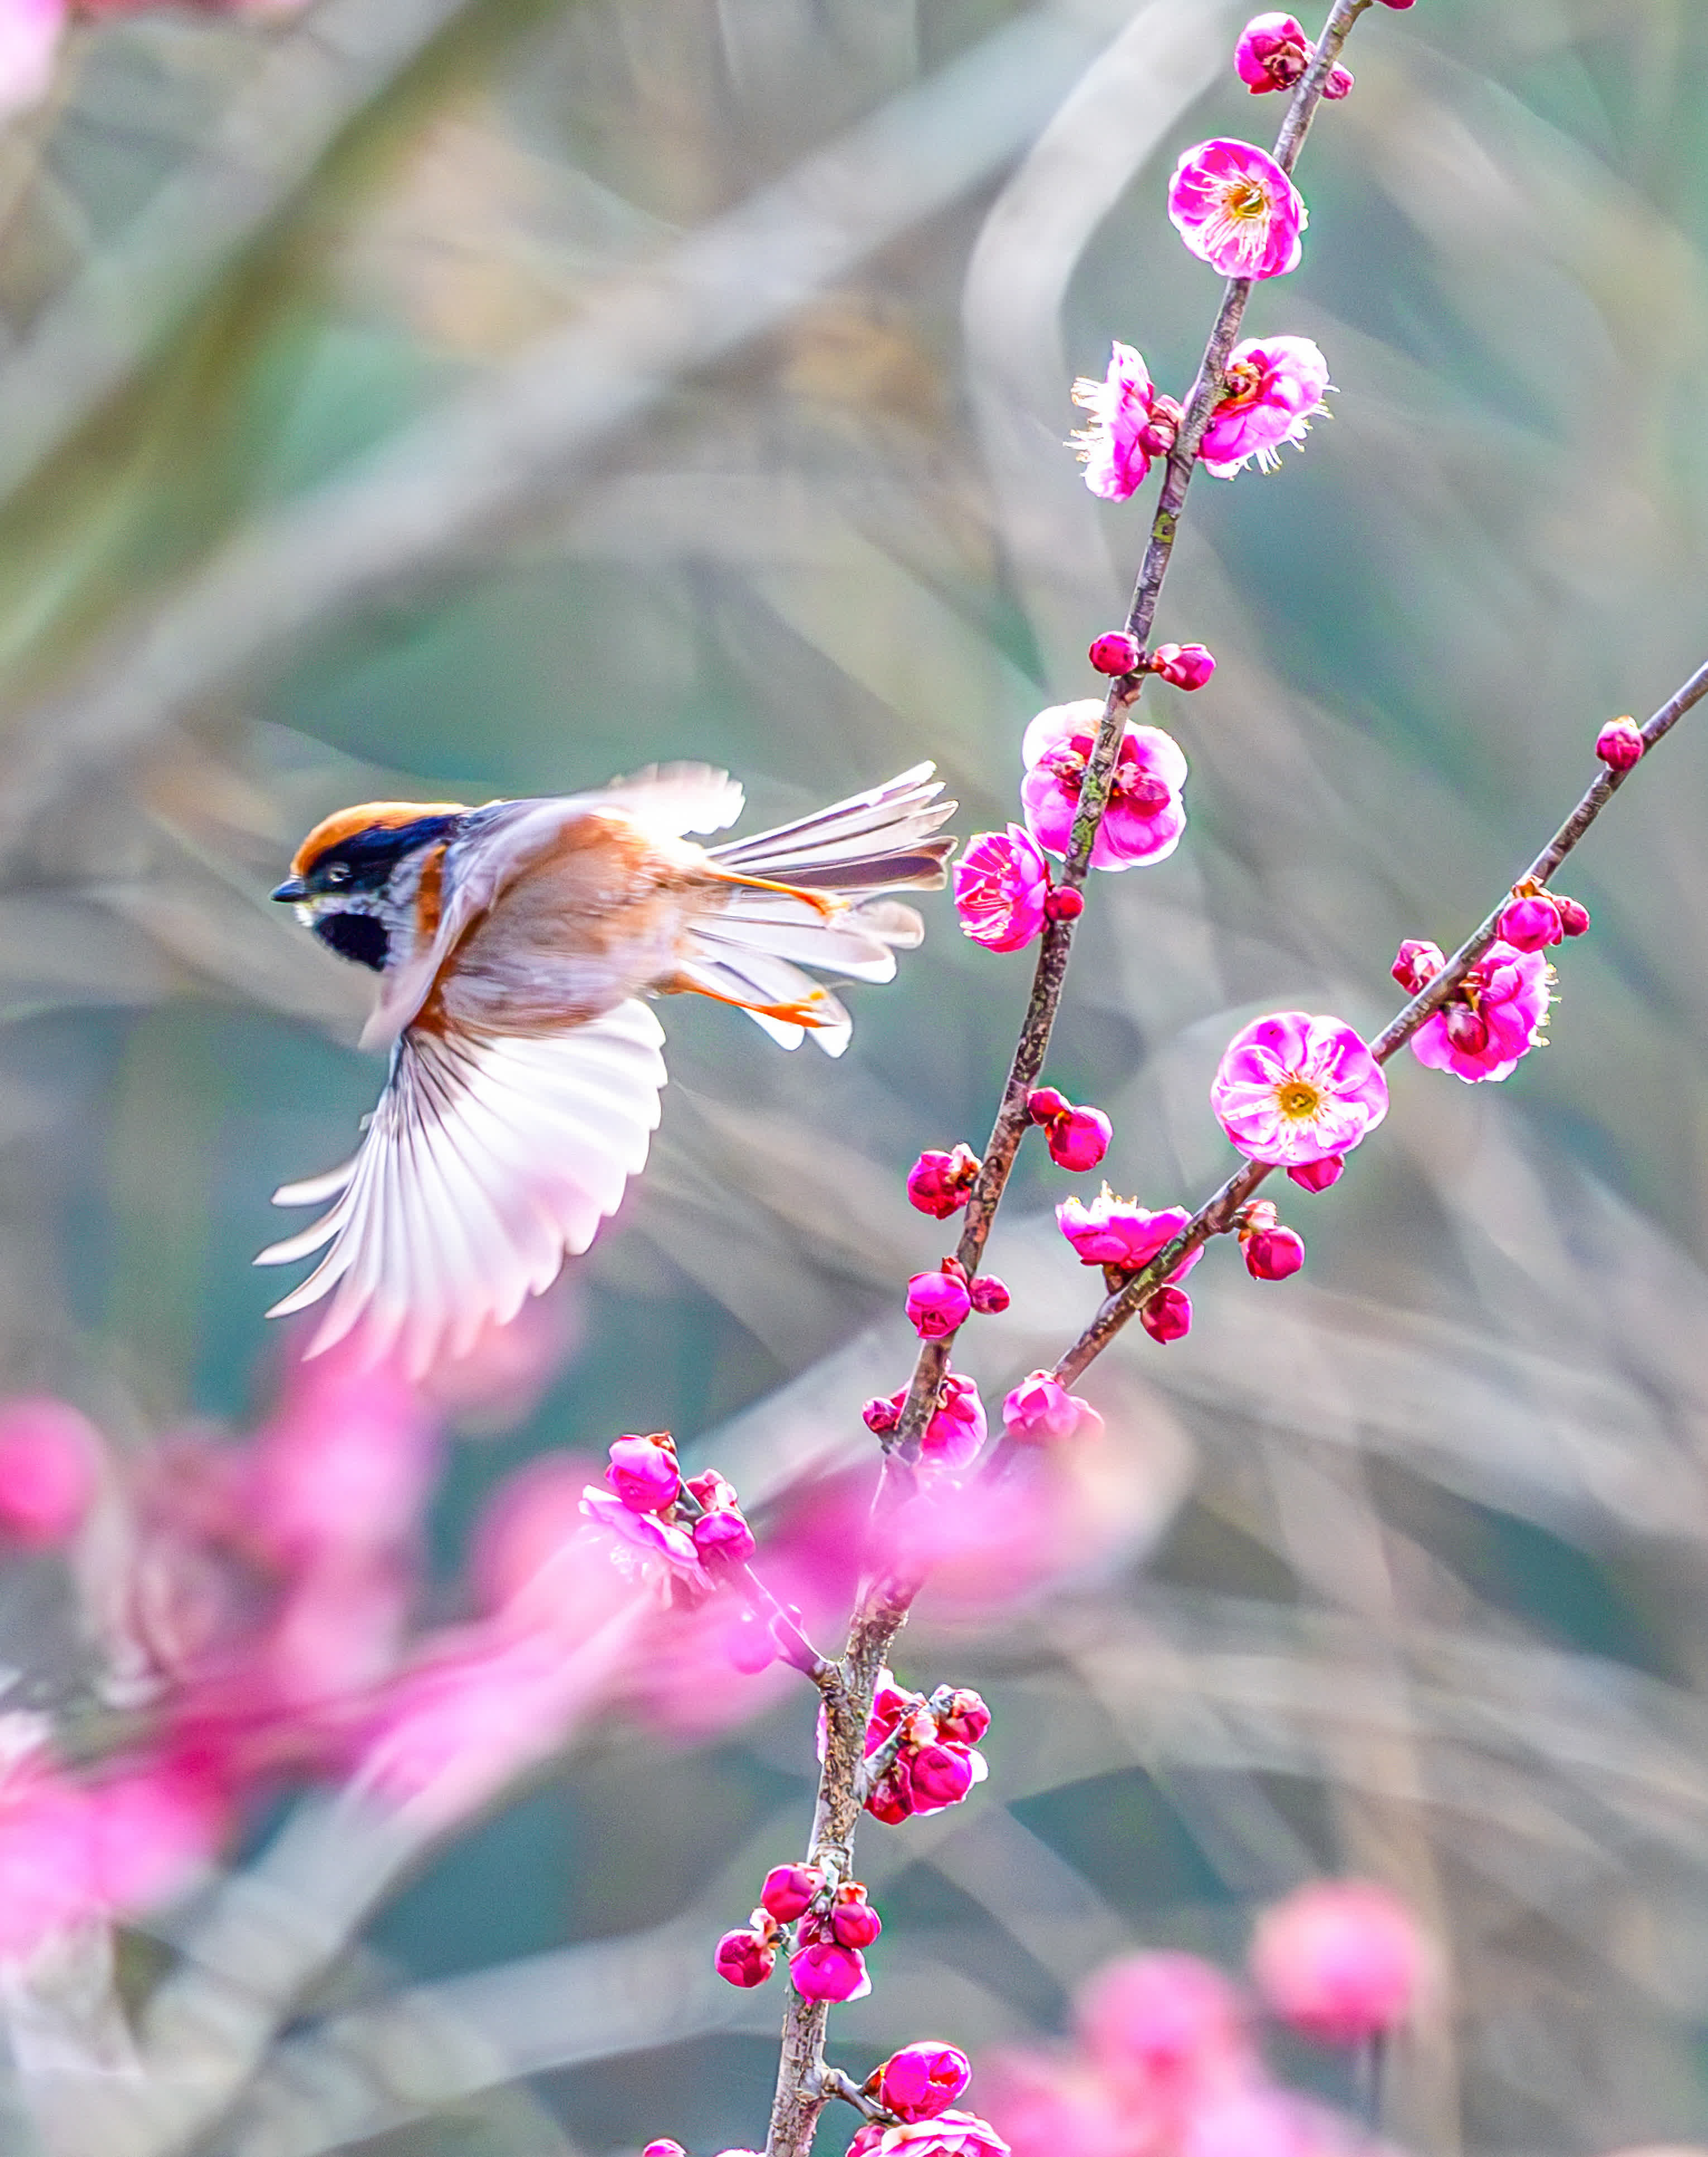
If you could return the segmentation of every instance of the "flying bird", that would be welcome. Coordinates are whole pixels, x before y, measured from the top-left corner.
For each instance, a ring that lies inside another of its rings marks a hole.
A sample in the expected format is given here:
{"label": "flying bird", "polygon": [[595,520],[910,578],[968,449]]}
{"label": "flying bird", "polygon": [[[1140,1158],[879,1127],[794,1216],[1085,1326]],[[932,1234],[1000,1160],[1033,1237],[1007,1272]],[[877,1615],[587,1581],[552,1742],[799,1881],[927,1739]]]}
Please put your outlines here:
{"label": "flying bird", "polygon": [[919,915],[884,893],[942,886],[954,839],[933,835],[954,811],[928,764],[801,820],[708,849],[686,837],[725,830],[742,811],[743,789],[723,772],[696,763],[656,766],[595,792],[486,804],[375,802],[338,811],[311,831],[274,893],[333,952],[380,977],[362,1045],[390,1052],[388,1079],[356,1154],[331,1173],[279,1189],[278,1205],[329,1207],[310,1228],[260,1252],[257,1264],[286,1264],[326,1248],[317,1268],[268,1313],[282,1316],[332,1297],[310,1355],[356,1331],[372,1357],[395,1352],[412,1374],[467,1351],[486,1323],[505,1323],[590,1242],[646,1160],[666,1079],[662,1031],[646,998],[690,991],[743,1009],[786,1048],[811,1036],[832,1057],[847,1047],[851,1022],[838,997],[802,969],[880,983],[895,976],[895,953],[923,940]]}

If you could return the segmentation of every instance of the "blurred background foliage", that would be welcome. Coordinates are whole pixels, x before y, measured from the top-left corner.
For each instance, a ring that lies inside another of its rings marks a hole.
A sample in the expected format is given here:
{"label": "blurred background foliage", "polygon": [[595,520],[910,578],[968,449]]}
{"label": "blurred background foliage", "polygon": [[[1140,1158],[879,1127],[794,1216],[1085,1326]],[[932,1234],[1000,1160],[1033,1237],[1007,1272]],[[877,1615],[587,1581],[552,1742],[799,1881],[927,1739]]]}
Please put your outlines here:
{"label": "blurred background foliage", "polygon": [[[340,1158],[381,1077],[352,1047],[365,991],[265,897],[301,831],[350,800],[563,791],[679,754],[728,764],[766,821],[935,757],[975,830],[1014,813],[1020,729],[1040,703],[1092,692],[1083,646],[1117,617],[1143,515],[1093,504],[1066,451],[1069,382],[1124,337],[1182,392],[1217,295],[1163,219],[1163,178],[1188,142],[1273,129],[1226,64],[1242,11],[1216,0],[1016,8],[1001,0],[328,0],[275,28],[167,12],[77,30],[49,104],[0,136],[0,1360],[9,1387],[64,1389],[121,1435],[253,1413],[269,1393],[270,1190]],[[1690,719],[1571,865],[1596,932],[1565,952],[1552,1051],[1475,1091],[1402,1060],[1391,1120],[1331,1197],[1289,1201],[1312,1249],[1304,1280],[1268,1290],[1212,1251],[1185,1343],[1124,1340],[1091,1381],[1116,1449],[1081,1566],[974,1622],[929,1593],[903,1645],[907,1676],[979,1684],[995,1707],[992,1781],[967,1809],[868,1842],[887,1929],[873,1996],[839,2019],[853,2057],[930,2029],[970,2047],[1058,2023],[1076,1975],[1134,1941],[1238,1954],[1250,1906],[1317,1870],[1376,1872],[1407,1893],[1448,1943],[1452,1985],[1395,2071],[1390,2128],[1418,2149],[1529,2152],[1708,2136],[1708,928],[1700,896],[1708,739]],[[1312,220],[1303,270],[1255,296],[1250,327],[1315,337],[1334,368],[1334,415],[1278,476],[1196,485],[1160,628],[1219,655],[1207,692],[1146,692],[1192,760],[1189,842],[1165,866],[1098,883],[1048,1076],[1115,1117],[1111,1181],[1152,1204],[1196,1200],[1227,1165],[1204,1090],[1228,1032],[1266,1005],[1383,1018],[1399,937],[1457,940],[1576,798],[1602,718],[1651,708],[1704,656],[1708,13],[1684,0],[1427,0],[1360,23],[1353,99],[1323,112],[1300,168]],[[811,1702],[790,1693],[709,1737],[644,1717],[605,1727],[421,1873],[370,1926],[220,2149],[558,2151],[754,2139],[774,2070],[777,1993],[714,1996],[708,1947],[802,1835],[810,1804]],[[530,1336],[515,1400],[459,1444],[433,1521],[439,1604],[452,1613],[468,1523],[500,1478],[539,1451],[666,1425],[759,1501],[861,1451],[858,1400],[906,1369],[898,1286],[943,1240],[902,1196],[914,1151],[985,1132],[1028,973],[966,945],[942,900],[897,986],[856,993],[852,1053],[785,1057],[731,1012],[669,1007],[673,1082],[647,1178]],[[988,1392],[1052,1354],[1093,1300],[1048,1220],[1062,1178],[1029,1156],[992,1259],[1019,1293],[973,1354]]]}

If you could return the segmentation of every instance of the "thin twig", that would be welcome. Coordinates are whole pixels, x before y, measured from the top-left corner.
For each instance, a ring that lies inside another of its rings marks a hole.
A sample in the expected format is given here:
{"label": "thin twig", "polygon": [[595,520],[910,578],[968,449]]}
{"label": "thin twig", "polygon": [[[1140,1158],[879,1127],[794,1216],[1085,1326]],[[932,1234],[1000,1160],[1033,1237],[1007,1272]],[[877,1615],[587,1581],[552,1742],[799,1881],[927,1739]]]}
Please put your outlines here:
{"label": "thin twig", "polygon": [[[1084,1331],[1055,1366],[1053,1374],[1063,1385],[1072,1385],[1189,1254],[1214,1235],[1229,1232],[1241,1208],[1273,1171],[1273,1165],[1249,1161],[1195,1213],[1186,1227],[1104,1302]],[[1505,895],[1441,970],[1368,1045],[1377,1063],[1386,1063],[1444,1002],[1495,937],[1499,918],[1509,898]],[[1517,882],[1546,886],[1630,774],[1603,768],[1566,821]],[[1647,748],[1657,743],[1708,691],[1708,664],[1702,666],[1656,712],[1642,730]]]}

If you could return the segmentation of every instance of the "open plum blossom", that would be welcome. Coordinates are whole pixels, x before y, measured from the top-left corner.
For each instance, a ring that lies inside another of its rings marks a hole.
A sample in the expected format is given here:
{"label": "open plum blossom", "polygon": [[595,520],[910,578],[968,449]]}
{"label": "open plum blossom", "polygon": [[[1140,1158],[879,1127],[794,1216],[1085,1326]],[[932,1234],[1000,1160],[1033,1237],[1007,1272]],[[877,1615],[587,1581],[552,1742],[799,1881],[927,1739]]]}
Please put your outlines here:
{"label": "open plum blossom", "polygon": [[[1150,1212],[1135,1201],[1116,1197],[1105,1182],[1097,1197],[1088,1205],[1074,1196],[1060,1203],[1056,1212],[1059,1228],[1084,1264],[1111,1266],[1124,1272],[1137,1271],[1185,1228],[1191,1217],[1184,1207],[1176,1207]],[[1193,1269],[1203,1254],[1201,1246],[1191,1251],[1168,1278],[1177,1282]]]}
{"label": "open plum blossom", "polygon": [[1264,279],[1291,271],[1299,261],[1308,213],[1289,176],[1266,151],[1237,140],[1215,139],[1196,145],[1182,154],[1170,186],[1167,212],[1187,248],[1227,278]]}
{"label": "open plum blossom", "polygon": [[1289,1012],[1266,1016],[1242,1029],[1226,1050],[1211,1089],[1212,1106],[1231,1142],[1250,1158],[1285,1168],[1348,1152],[1386,1116],[1388,1098],[1385,1077],[1357,1032],[1338,1018]]}
{"label": "open plum blossom", "polygon": [[[1170,736],[1152,727],[1129,725],[1125,729],[1111,783],[1109,801],[1090,858],[1092,867],[1111,870],[1161,861],[1175,850],[1186,826],[1181,793],[1187,775],[1186,759]],[[1047,852],[1067,855],[1083,779],[1104,713],[1100,700],[1085,699],[1047,708],[1034,718],[1023,737],[1021,799],[1027,825]]]}
{"label": "open plum blossom", "polygon": [[1050,882],[1048,867],[1036,839],[1024,827],[1011,823],[1005,832],[977,834],[952,870],[954,902],[964,934],[995,952],[1018,950],[1034,940],[1044,924]]}
{"label": "open plum blossom", "polygon": [[1200,444],[1200,458],[1212,477],[1230,478],[1253,459],[1264,471],[1279,468],[1279,449],[1284,443],[1303,447],[1313,417],[1327,410],[1322,398],[1330,387],[1326,359],[1311,339],[1284,336],[1244,342],[1234,348],[1224,371],[1229,390],[1215,408]]}
{"label": "open plum blossom", "polygon": [[849,2146],[849,2157],[1012,2157],[1009,2145],[987,2122],[964,2112],[949,2109],[933,2118],[889,2125],[873,2121],[860,2129]]}
{"label": "open plum blossom", "polygon": [[1155,391],[1141,355],[1131,346],[1115,341],[1104,379],[1082,377],[1074,381],[1073,400],[1091,414],[1090,423],[1072,437],[1085,469],[1085,484],[1095,496],[1114,502],[1127,500],[1145,480],[1152,458],[1166,454],[1173,445],[1183,414],[1176,401]]}
{"label": "open plum blossom", "polygon": [[1423,1022],[1412,1038],[1412,1053],[1428,1068],[1450,1070],[1468,1083],[1505,1078],[1530,1049],[1539,1043],[1550,1004],[1553,971],[1541,950],[1523,951],[1496,940],[1458,985],[1448,1002]]}
{"label": "open plum blossom", "polygon": [[[1312,47],[1302,24],[1294,17],[1278,11],[1259,14],[1248,22],[1237,44],[1234,58],[1237,74],[1253,95],[1291,89],[1302,76],[1312,55]],[[1355,83],[1349,69],[1337,64],[1332,67],[1323,87],[1323,95],[1332,101],[1346,96]]]}

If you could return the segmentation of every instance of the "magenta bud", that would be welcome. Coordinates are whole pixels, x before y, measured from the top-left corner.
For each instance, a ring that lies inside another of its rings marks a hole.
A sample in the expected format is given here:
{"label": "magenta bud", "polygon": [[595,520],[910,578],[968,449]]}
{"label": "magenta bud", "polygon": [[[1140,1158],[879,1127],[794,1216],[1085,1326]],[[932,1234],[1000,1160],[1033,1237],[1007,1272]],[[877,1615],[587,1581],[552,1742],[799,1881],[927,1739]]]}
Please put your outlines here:
{"label": "magenta bud", "polygon": [[732,1507],[706,1512],[693,1523],[692,1532],[695,1548],[703,1562],[732,1565],[746,1564],[756,1549],[755,1539],[740,1510]]}
{"label": "magenta bud", "polygon": [[1241,1240],[1248,1271],[1255,1280],[1277,1280],[1287,1278],[1302,1268],[1306,1251],[1303,1239],[1296,1232],[1283,1224],[1261,1229]]}
{"label": "magenta bud", "polygon": [[971,1747],[977,1744],[988,1732],[991,1720],[990,1710],[979,1693],[970,1688],[944,1688],[932,1696],[930,1704],[940,1737],[951,1743]]}
{"label": "magenta bud", "polygon": [[966,1282],[945,1270],[913,1276],[908,1284],[906,1306],[907,1315],[922,1340],[945,1339],[955,1332],[966,1319],[972,1310],[971,1297]]}
{"label": "magenta bud", "polygon": [[1080,1426],[1084,1404],[1071,1394],[1050,1374],[1041,1371],[1033,1372],[1004,1398],[1002,1413],[1005,1433],[1013,1442],[1042,1445],[1071,1436]]}
{"label": "magenta bud", "polygon": [[1496,934],[1502,941],[1525,953],[1535,952],[1560,941],[1564,932],[1556,905],[1546,896],[1515,898],[1503,909],[1498,919]]}
{"label": "magenta bud", "polygon": [[1162,679],[1186,692],[1196,691],[1207,682],[1215,672],[1217,662],[1208,649],[1201,644],[1168,644],[1161,645],[1150,656],[1149,668]]}
{"label": "magenta bud", "polygon": [[1355,79],[1351,72],[1340,64],[1333,65],[1324,85],[1323,94],[1325,100],[1338,100],[1345,98],[1354,87]]}
{"label": "magenta bud", "polygon": [[911,2123],[934,2118],[958,2100],[969,2087],[972,2075],[966,2055],[953,2046],[930,2041],[917,2041],[895,2053],[877,2069],[867,2087],[885,2109],[898,2119]]}
{"label": "magenta bud", "polygon": [[1047,1145],[1052,1161],[1063,1168],[1074,1172],[1084,1172],[1098,1166],[1104,1160],[1112,1137],[1112,1125],[1107,1115],[1095,1107],[1075,1107],[1067,1109],[1047,1126]]}
{"label": "magenta bud", "polygon": [[751,1989],[764,1982],[770,1976],[775,1963],[775,1951],[748,1928],[725,1933],[718,1943],[713,1964],[718,1974],[730,1984],[743,1989]]}
{"label": "magenta bud", "polygon": [[915,1810],[939,1809],[963,1801],[975,1782],[975,1773],[970,1752],[964,1746],[938,1744],[923,1746],[909,1762],[909,1778]]}
{"label": "magenta bud", "polygon": [[1644,754],[1647,744],[1642,731],[1628,715],[1610,721],[1601,729],[1596,742],[1596,754],[1612,770],[1621,773],[1630,770]]}
{"label": "magenta bud", "polygon": [[1072,886],[1058,885],[1052,888],[1044,900],[1044,910],[1047,919],[1052,921],[1071,920],[1076,919],[1083,912],[1085,902],[1082,892]]}
{"label": "magenta bud", "polygon": [[767,1874],[761,1890],[760,1905],[781,1924],[792,1923],[805,1914],[825,1885],[825,1874],[820,1867],[797,1864],[776,1866]]}
{"label": "magenta bud", "polygon": [[1154,458],[1168,456],[1174,448],[1184,416],[1183,409],[1177,400],[1163,394],[1153,394],[1149,418],[1138,431],[1137,443],[1147,456]]}
{"label": "magenta bud", "polygon": [[1445,1030],[1453,1047],[1469,1055],[1479,1055],[1487,1049],[1489,1036],[1488,1025],[1483,1017],[1465,1003],[1452,1003],[1447,1008],[1445,1013]]}
{"label": "magenta bud", "polygon": [[870,1987],[861,1952],[832,1943],[814,1943],[799,1950],[790,1960],[790,1974],[796,1992],[809,2000],[842,2002],[862,1995]]}
{"label": "magenta bud", "polygon": [[1316,1192],[1330,1187],[1339,1181],[1345,1167],[1345,1156],[1330,1155],[1319,1161],[1288,1169],[1286,1172],[1289,1179],[1303,1190]]}
{"label": "magenta bud", "polygon": [[1184,1290],[1167,1284],[1155,1290],[1140,1312],[1140,1321],[1146,1332],[1160,1345],[1165,1345],[1185,1336],[1190,1331],[1192,1315],[1191,1300]]}
{"label": "magenta bud", "polygon": [[767,1624],[750,1612],[744,1613],[724,1638],[725,1653],[733,1667],[743,1675],[754,1675],[765,1669],[778,1659],[778,1651]]}
{"label": "magenta bud", "polygon": [[975,1279],[970,1285],[972,1309],[981,1315],[1000,1315],[1009,1308],[1011,1299],[1006,1284],[995,1275],[983,1275]]}
{"label": "magenta bud", "polygon": [[1092,642],[1088,655],[1093,668],[1106,676],[1120,677],[1132,673],[1140,667],[1145,654],[1135,639],[1124,631],[1104,633]]}
{"label": "magenta bud", "polygon": [[880,1936],[883,1928],[878,1913],[867,1898],[865,1888],[858,1882],[849,1882],[840,1887],[830,1918],[831,1930],[836,1943],[845,1948],[858,1950],[867,1948]]}
{"label": "magenta bud", "polygon": [[891,1397],[873,1397],[866,1403],[862,1410],[862,1418],[870,1429],[881,1435],[895,1429],[898,1424],[906,1395],[904,1390]]}
{"label": "magenta bud", "polygon": [[642,1436],[625,1435],[611,1444],[605,1479],[625,1506],[638,1513],[656,1513],[674,1504],[682,1486],[674,1449],[668,1434],[661,1433]]}
{"label": "magenta bud", "polygon": [[1554,895],[1552,902],[1557,912],[1563,935],[1568,938],[1575,938],[1587,933],[1591,925],[1591,918],[1587,909],[1576,900],[1564,896]]}
{"label": "magenta bud", "polygon": [[642,2151],[641,2157],[687,2157],[683,2145],[671,2139],[660,2139],[649,2143]]}
{"label": "magenta bud", "polygon": [[1409,996],[1415,996],[1440,971],[1445,960],[1438,947],[1426,940],[1407,940],[1402,944],[1391,969],[1392,976]]}
{"label": "magenta bud", "polygon": [[949,1217],[966,1204],[981,1165],[979,1159],[965,1144],[959,1144],[949,1152],[929,1151],[922,1153],[910,1171],[907,1181],[907,1193],[910,1202],[917,1209],[940,1220]]}

